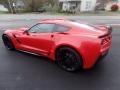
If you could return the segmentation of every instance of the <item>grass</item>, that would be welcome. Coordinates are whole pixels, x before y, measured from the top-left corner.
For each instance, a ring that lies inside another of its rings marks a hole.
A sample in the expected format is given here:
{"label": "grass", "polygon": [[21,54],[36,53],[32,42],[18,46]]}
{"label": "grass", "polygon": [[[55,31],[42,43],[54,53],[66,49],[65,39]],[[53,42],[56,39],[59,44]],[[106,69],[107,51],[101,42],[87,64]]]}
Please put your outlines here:
{"label": "grass", "polygon": [[0,11],[0,14],[5,14],[9,12],[6,11]]}
{"label": "grass", "polygon": [[[120,11],[115,12],[113,11],[100,11],[98,12],[80,12],[79,14],[75,14],[62,12],[46,12],[42,14],[46,14],[57,15],[70,16],[74,16],[72,15],[76,16],[74,15],[85,16],[120,16]],[[32,12],[23,11],[18,13],[17,14],[33,13],[34,13],[36,12]],[[0,11],[0,14],[6,14],[9,12]],[[36,13],[37,14],[38,14],[40,13]]]}

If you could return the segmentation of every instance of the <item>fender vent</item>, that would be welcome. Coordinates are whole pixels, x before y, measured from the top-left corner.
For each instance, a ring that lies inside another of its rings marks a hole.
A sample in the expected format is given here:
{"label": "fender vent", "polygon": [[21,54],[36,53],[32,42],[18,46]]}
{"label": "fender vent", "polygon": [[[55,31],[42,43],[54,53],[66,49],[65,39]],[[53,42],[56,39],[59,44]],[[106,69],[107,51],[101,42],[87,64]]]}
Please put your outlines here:
{"label": "fender vent", "polygon": [[14,33],[13,36],[15,38],[17,38]]}
{"label": "fender vent", "polygon": [[20,45],[21,43],[17,38],[15,34],[13,34],[13,36]]}

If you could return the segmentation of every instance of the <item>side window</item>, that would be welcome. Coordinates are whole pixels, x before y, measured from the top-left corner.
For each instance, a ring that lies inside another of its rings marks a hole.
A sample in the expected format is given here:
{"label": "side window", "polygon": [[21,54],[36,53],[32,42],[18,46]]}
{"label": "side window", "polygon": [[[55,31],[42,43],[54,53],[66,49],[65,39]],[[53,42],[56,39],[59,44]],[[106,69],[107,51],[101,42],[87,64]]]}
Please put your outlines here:
{"label": "side window", "polygon": [[54,28],[54,24],[38,24],[34,26],[28,31],[31,33],[43,33],[52,32],[53,28]]}
{"label": "side window", "polygon": [[55,31],[58,32],[62,32],[67,31],[71,28],[64,26],[60,25],[56,25]]}

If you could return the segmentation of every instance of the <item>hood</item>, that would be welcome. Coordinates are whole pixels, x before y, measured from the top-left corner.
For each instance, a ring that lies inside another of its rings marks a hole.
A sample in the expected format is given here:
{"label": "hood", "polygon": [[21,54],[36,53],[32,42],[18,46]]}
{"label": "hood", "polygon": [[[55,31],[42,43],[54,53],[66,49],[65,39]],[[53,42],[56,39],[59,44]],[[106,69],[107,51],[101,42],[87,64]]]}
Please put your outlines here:
{"label": "hood", "polygon": [[28,28],[23,27],[21,28],[13,29],[16,31],[24,31],[30,29]]}
{"label": "hood", "polygon": [[24,32],[24,31],[29,29],[30,28],[23,27],[22,28],[10,29],[9,29],[4,32],[10,32],[14,33],[19,32]]}
{"label": "hood", "polygon": [[23,27],[22,28],[18,28],[18,30],[23,31],[28,30],[30,28]]}

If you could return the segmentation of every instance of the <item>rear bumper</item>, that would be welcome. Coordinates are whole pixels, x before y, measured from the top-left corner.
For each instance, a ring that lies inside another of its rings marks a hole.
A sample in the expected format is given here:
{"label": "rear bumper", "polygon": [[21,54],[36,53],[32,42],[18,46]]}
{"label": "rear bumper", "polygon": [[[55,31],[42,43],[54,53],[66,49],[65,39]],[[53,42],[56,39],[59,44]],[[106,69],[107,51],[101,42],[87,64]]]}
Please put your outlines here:
{"label": "rear bumper", "polygon": [[108,43],[101,47],[100,52],[102,57],[103,55],[104,57],[104,53],[105,54],[109,51],[111,44],[111,39]]}
{"label": "rear bumper", "polygon": [[107,49],[107,50],[101,53],[97,56],[96,55],[96,59],[91,60],[91,62],[87,62],[87,60],[85,64],[84,62],[83,69],[90,69],[94,67],[94,65],[102,59],[104,58],[102,57],[105,57],[109,51],[109,49]]}
{"label": "rear bumper", "polygon": [[106,56],[109,51],[110,47],[111,44],[109,42],[109,45],[104,46],[106,47],[101,48],[99,52],[98,53],[98,54],[92,56],[95,58],[90,59],[86,59],[84,64],[83,67],[85,69],[91,69],[101,58],[102,57]]}
{"label": "rear bumper", "polygon": [[103,56],[107,53],[108,53],[110,46],[107,47],[101,50],[101,56]]}

